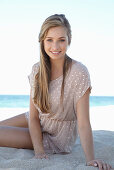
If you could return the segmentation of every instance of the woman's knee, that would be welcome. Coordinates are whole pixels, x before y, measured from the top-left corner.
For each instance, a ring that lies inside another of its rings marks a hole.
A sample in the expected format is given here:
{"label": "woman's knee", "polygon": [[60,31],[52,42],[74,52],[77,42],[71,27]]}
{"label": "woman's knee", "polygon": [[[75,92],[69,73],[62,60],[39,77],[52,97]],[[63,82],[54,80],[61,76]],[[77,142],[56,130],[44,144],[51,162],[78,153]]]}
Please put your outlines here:
{"label": "woman's knee", "polygon": [[0,126],[9,126],[22,127],[26,127],[27,128],[28,127],[28,123],[25,113],[22,113],[22,114],[12,117],[8,119],[4,120],[0,122]]}

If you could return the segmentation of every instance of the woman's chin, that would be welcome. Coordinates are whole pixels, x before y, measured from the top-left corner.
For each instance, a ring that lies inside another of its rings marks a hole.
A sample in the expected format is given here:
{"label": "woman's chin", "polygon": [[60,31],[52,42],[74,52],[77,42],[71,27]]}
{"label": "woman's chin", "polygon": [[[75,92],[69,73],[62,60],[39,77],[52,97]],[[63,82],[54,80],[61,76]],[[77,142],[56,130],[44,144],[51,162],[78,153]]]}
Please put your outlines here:
{"label": "woman's chin", "polygon": [[64,58],[66,56],[50,56],[50,59],[53,60],[59,60]]}

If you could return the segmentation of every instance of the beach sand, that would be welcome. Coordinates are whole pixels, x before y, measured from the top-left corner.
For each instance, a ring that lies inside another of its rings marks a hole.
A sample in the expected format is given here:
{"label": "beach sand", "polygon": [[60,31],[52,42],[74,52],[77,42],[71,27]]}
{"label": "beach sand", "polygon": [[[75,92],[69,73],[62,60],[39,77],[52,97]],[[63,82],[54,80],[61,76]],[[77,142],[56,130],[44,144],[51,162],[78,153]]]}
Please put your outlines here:
{"label": "beach sand", "polygon": [[[33,158],[34,154],[33,150],[9,148],[1,147],[0,148],[0,170],[2,169],[15,170],[63,170],[97,170],[98,168],[91,167],[87,166],[85,166],[85,159],[83,151],[81,146],[79,136],[71,154],[67,154],[65,155],[59,154],[49,155],[49,160],[37,160]],[[114,106],[104,106],[102,107],[91,107],[90,110],[90,116],[93,133],[95,152],[95,157],[103,160],[106,162],[111,164],[114,169],[114,125],[113,121],[114,113]],[[6,109],[0,109],[0,120],[4,120],[5,119],[24,112],[28,110],[29,109],[23,109],[19,108],[13,109],[9,109],[4,108]]]}

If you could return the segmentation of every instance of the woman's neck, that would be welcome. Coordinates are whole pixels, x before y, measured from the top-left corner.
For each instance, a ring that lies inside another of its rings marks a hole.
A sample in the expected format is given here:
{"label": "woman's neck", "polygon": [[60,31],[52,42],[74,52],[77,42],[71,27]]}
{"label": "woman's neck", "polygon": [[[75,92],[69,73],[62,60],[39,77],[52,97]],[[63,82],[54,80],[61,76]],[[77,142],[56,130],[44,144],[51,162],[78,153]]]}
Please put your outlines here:
{"label": "woman's neck", "polygon": [[51,61],[51,80],[57,79],[59,77],[63,74],[63,72],[64,60],[53,60],[55,61]]}
{"label": "woman's neck", "polygon": [[64,61],[64,57],[63,59],[57,60],[53,60],[49,61],[51,62],[51,72],[58,72],[63,71]]}

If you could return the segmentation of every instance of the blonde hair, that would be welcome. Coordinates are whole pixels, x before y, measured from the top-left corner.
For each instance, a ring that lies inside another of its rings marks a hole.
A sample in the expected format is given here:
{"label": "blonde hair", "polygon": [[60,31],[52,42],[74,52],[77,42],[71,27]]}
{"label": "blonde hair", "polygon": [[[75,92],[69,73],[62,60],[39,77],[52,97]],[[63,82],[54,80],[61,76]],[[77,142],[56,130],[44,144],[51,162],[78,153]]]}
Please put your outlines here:
{"label": "blonde hair", "polygon": [[[33,100],[35,104],[37,104],[41,111],[47,113],[51,112],[50,111],[49,94],[49,85],[51,77],[51,68],[50,59],[48,55],[46,53],[44,49],[44,40],[50,28],[55,27],[61,26],[65,28],[67,33],[68,39],[68,43],[70,46],[71,40],[71,30],[70,25],[68,21],[65,16],[66,15],[60,14],[61,15],[56,14],[47,18],[42,25],[41,30],[39,35],[40,49],[40,64],[38,72],[35,77],[35,85],[34,96]],[[71,58],[67,56],[67,53],[66,55],[63,68],[63,80],[61,90],[61,95],[60,102],[62,105],[64,93],[64,86],[66,74],[69,69],[71,66],[72,60]]]}

